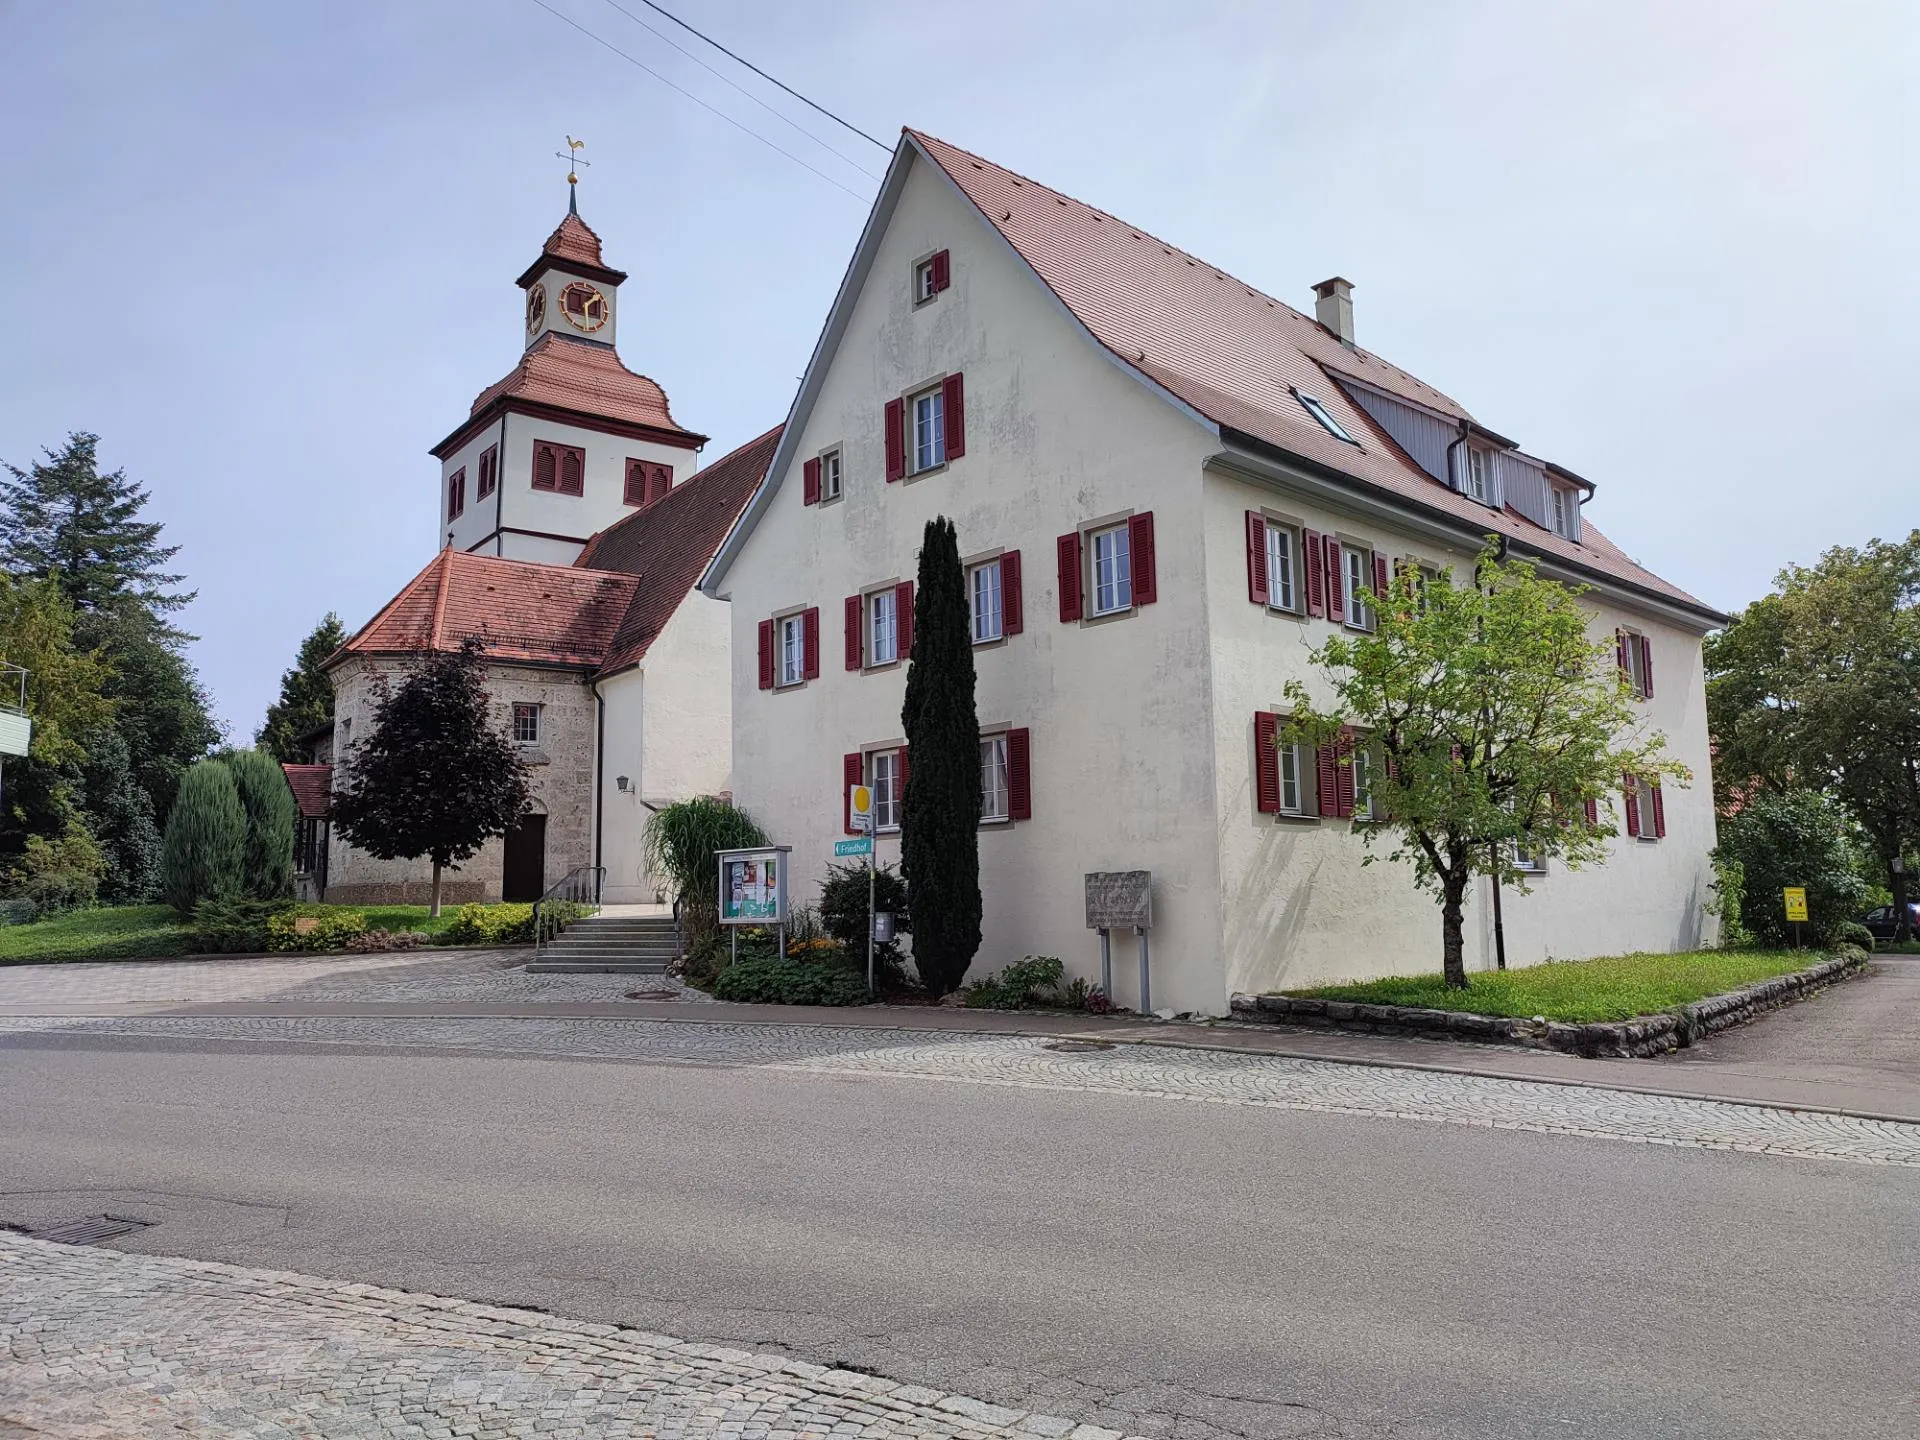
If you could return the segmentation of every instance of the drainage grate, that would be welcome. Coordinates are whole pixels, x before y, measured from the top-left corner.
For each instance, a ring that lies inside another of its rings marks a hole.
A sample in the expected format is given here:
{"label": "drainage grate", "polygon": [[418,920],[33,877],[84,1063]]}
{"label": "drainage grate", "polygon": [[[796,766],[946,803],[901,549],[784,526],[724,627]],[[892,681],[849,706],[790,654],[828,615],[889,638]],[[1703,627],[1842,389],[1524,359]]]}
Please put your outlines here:
{"label": "drainage grate", "polygon": [[83,1218],[64,1221],[24,1231],[29,1237],[53,1243],[81,1246],[97,1244],[149,1228],[154,1222],[102,1214]]}
{"label": "drainage grate", "polygon": [[1113,1042],[1078,1040],[1064,1040],[1046,1044],[1044,1048],[1054,1051],[1072,1053],[1113,1050],[1115,1046]]}

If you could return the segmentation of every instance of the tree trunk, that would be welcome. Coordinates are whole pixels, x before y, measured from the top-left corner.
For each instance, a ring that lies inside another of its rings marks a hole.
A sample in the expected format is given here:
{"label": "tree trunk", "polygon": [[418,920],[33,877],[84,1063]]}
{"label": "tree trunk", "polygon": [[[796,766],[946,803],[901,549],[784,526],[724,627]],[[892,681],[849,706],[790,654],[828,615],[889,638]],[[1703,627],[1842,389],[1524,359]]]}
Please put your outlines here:
{"label": "tree trunk", "polygon": [[1467,988],[1468,984],[1464,963],[1463,910],[1465,878],[1443,878],[1442,924],[1443,928],[1443,969],[1445,984],[1452,988]]}
{"label": "tree trunk", "polygon": [[432,867],[432,874],[430,904],[430,918],[439,918],[442,912],[442,864],[436,860]]}
{"label": "tree trunk", "polygon": [[1895,915],[1894,942],[1900,942],[1913,938],[1909,923],[1908,898],[1908,877],[1901,862],[1897,860],[1889,864],[1892,899]]}

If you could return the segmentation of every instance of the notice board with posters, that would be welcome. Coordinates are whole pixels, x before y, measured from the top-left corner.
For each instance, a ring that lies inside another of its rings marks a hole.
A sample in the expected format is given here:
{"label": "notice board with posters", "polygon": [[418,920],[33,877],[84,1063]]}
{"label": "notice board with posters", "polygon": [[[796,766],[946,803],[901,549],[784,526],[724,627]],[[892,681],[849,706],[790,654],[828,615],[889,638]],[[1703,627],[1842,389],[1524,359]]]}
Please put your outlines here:
{"label": "notice board with posters", "polygon": [[787,877],[789,846],[772,846],[718,852],[719,880],[719,923],[723,925],[784,926],[787,920]]}

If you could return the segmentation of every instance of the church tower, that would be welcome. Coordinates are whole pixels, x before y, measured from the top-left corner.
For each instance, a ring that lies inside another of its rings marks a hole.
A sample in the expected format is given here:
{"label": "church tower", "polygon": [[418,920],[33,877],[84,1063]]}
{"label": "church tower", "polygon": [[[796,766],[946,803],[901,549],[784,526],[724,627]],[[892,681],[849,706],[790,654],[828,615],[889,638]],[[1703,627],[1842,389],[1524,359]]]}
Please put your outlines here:
{"label": "church tower", "polygon": [[524,351],[516,368],[477,397],[468,418],[431,451],[442,465],[437,546],[519,559],[570,565],[592,535],[656,500],[694,473],[706,437],[684,429],[672,417],[664,390],[650,378],[627,369],[615,350],[618,292],[627,275],[604,262],[599,236],[578,216],[574,176],[570,175],[569,211],[516,283],[523,292]]}

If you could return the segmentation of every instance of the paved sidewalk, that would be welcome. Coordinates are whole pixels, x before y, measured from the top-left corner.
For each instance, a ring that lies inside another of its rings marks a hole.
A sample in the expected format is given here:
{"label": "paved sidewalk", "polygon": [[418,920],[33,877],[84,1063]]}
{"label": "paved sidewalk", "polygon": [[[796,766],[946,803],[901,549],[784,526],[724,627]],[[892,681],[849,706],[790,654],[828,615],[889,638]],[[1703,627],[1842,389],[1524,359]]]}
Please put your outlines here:
{"label": "paved sidewalk", "polygon": [[91,1440],[238,1434],[265,1440],[315,1436],[448,1437],[723,1437],[727,1440],[985,1440],[1122,1440],[1120,1432],[772,1355],[685,1343],[669,1336],[432,1296],[214,1263],[51,1245],[0,1233],[0,1432]]}

